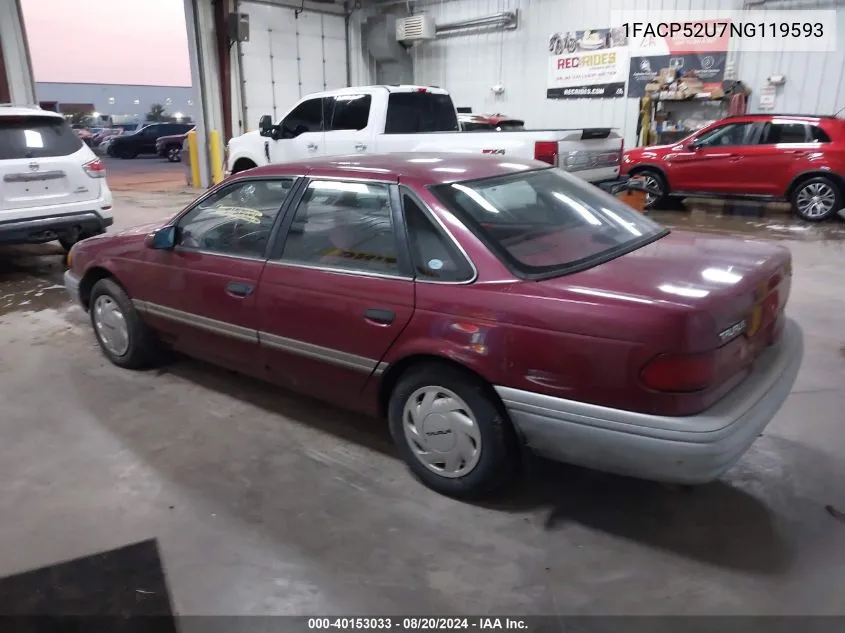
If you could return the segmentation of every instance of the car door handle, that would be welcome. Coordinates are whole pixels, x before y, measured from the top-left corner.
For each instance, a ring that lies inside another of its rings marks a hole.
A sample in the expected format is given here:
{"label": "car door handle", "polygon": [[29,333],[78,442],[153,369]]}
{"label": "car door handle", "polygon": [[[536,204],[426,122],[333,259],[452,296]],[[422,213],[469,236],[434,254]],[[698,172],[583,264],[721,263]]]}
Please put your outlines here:
{"label": "car door handle", "polygon": [[365,144],[361,143],[356,143],[355,146],[356,151],[365,151],[367,147]]}
{"label": "car door handle", "polygon": [[254,285],[240,282],[228,282],[226,289],[227,293],[233,296],[245,298],[251,295],[254,289]]}
{"label": "car door handle", "polygon": [[318,148],[317,144],[311,143],[310,143],[306,146],[308,150],[314,151],[318,149]]}
{"label": "car door handle", "polygon": [[371,308],[365,311],[365,317],[367,320],[382,324],[391,324],[395,318],[395,314],[392,310]]}

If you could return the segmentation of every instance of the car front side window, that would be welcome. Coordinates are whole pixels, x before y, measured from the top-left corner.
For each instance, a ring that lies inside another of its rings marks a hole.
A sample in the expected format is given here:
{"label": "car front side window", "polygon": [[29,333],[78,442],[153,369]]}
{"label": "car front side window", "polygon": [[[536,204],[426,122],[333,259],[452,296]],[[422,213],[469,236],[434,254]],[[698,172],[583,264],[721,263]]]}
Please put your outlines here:
{"label": "car front side window", "polygon": [[389,199],[389,190],[387,184],[323,180],[315,180],[310,183],[297,208],[282,250],[280,261],[303,265],[382,274],[399,275],[398,252]]}
{"label": "car front side window", "polygon": [[264,257],[273,224],[295,180],[289,179],[248,180],[234,184],[203,200],[181,218],[177,224],[177,247],[205,251],[221,254],[260,258]]}
{"label": "car front side window", "polygon": [[746,145],[749,141],[749,137],[753,127],[751,123],[735,123],[721,126],[707,132],[700,136],[697,140],[698,144],[703,147],[720,147]]}

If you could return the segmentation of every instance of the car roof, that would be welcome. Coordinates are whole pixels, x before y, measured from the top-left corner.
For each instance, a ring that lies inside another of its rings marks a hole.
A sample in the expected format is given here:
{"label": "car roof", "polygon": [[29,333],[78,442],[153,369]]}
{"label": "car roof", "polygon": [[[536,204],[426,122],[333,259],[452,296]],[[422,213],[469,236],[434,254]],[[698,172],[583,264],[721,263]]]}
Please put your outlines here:
{"label": "car roof", "polygon": [[814,121],[836,119],[835,115],[805,114],[771,113],[750,113],[746,114],[739,114],[726,117],[728,119],[747,119],[752,120],[767,119],[789,119],[805,121]]}
{"label": "car roof", "polygon": [[27,116],[40,116],[64,118],[61,114],[48,110],[44,110],[40,108],[31,106],[19,106],[3,104],[0,107],[0,116],[12,116],[16,117]]}
{"label": "car roof", "polygon": [[425,186],[442,184],[508,175],[521,171],[549,168],[547,163],[533,160],[509,159],[497,156],[462,153],[409,152],[399,153],[324,157],[289,163],[269,165],[252,169],[237,175],[246,177],[306,175],[313,177],[340,177],[395,182],[412,179]]}

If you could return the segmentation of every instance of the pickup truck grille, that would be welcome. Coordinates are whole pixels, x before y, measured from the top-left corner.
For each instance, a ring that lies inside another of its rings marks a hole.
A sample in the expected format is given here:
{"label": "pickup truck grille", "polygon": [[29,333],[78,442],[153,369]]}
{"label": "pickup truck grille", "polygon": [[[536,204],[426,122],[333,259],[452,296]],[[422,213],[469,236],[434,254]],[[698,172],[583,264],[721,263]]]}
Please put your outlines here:
{"label": "pickup truck grille", "polygon": [[563,154],[560,158],[560,166],[571,172],[618,166],[621,161],[621,151],[603,150],[576,150]]}

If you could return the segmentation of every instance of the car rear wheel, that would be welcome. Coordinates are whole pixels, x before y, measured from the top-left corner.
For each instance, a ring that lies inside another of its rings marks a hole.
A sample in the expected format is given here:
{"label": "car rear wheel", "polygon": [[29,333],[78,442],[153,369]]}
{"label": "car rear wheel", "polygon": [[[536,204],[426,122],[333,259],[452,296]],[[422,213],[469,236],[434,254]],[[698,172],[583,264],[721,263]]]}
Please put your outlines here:
{"label": "car rear wheel", "polygon": [[165,153],[166,157],[169,162],[181,162],[181,147],[177,145],[174,145],[167,148]]}
{"label": "car rear wheel", "polygon": [[793,192],[791,200],[794,213],[806,221],[816,222],[824,220],[832,216],[843,207],[841,191],[835,182],[829,178],[822,176],[817,176],[800,183]]}
{"label": "car rear wheel", "polygon": [[490,387],[471,374],[449,365],[431,363],[412,368],[399,379],[390,397],[388,412],[391,433],[402,457],[412,471],[425,485],[438,492],[454,497],[475,498],[491,494],[509,482],[517,471],[519,460],[518,444],[514,430],[503,407]]}
{"label": "car rear wheel", "polygon": [[102,279],[93,286],[90,294],[89,309],[92,326],[101,349],[110,361],[120,367],[131,369],[141,369],[155,364],[159,359],[159,344],[150,330],[143,322],[125,291],[113,279]]}
{"label": "car rear wheel", "polygon": [[657,209],[665,201],[666,184],[662,175],[656,171],[648,169],[643,169],[631,173],[631,176],[635,176],[642,179],[645,185],[649,188],[659,192],[654,194],[648,193],[646,197],[646,209]]}
{"label": "car rear wheel", "polygon": [[137,158],[138,152],[131,149],[120,149],[118,152],[118,157],[122,159],[132,159]]}

